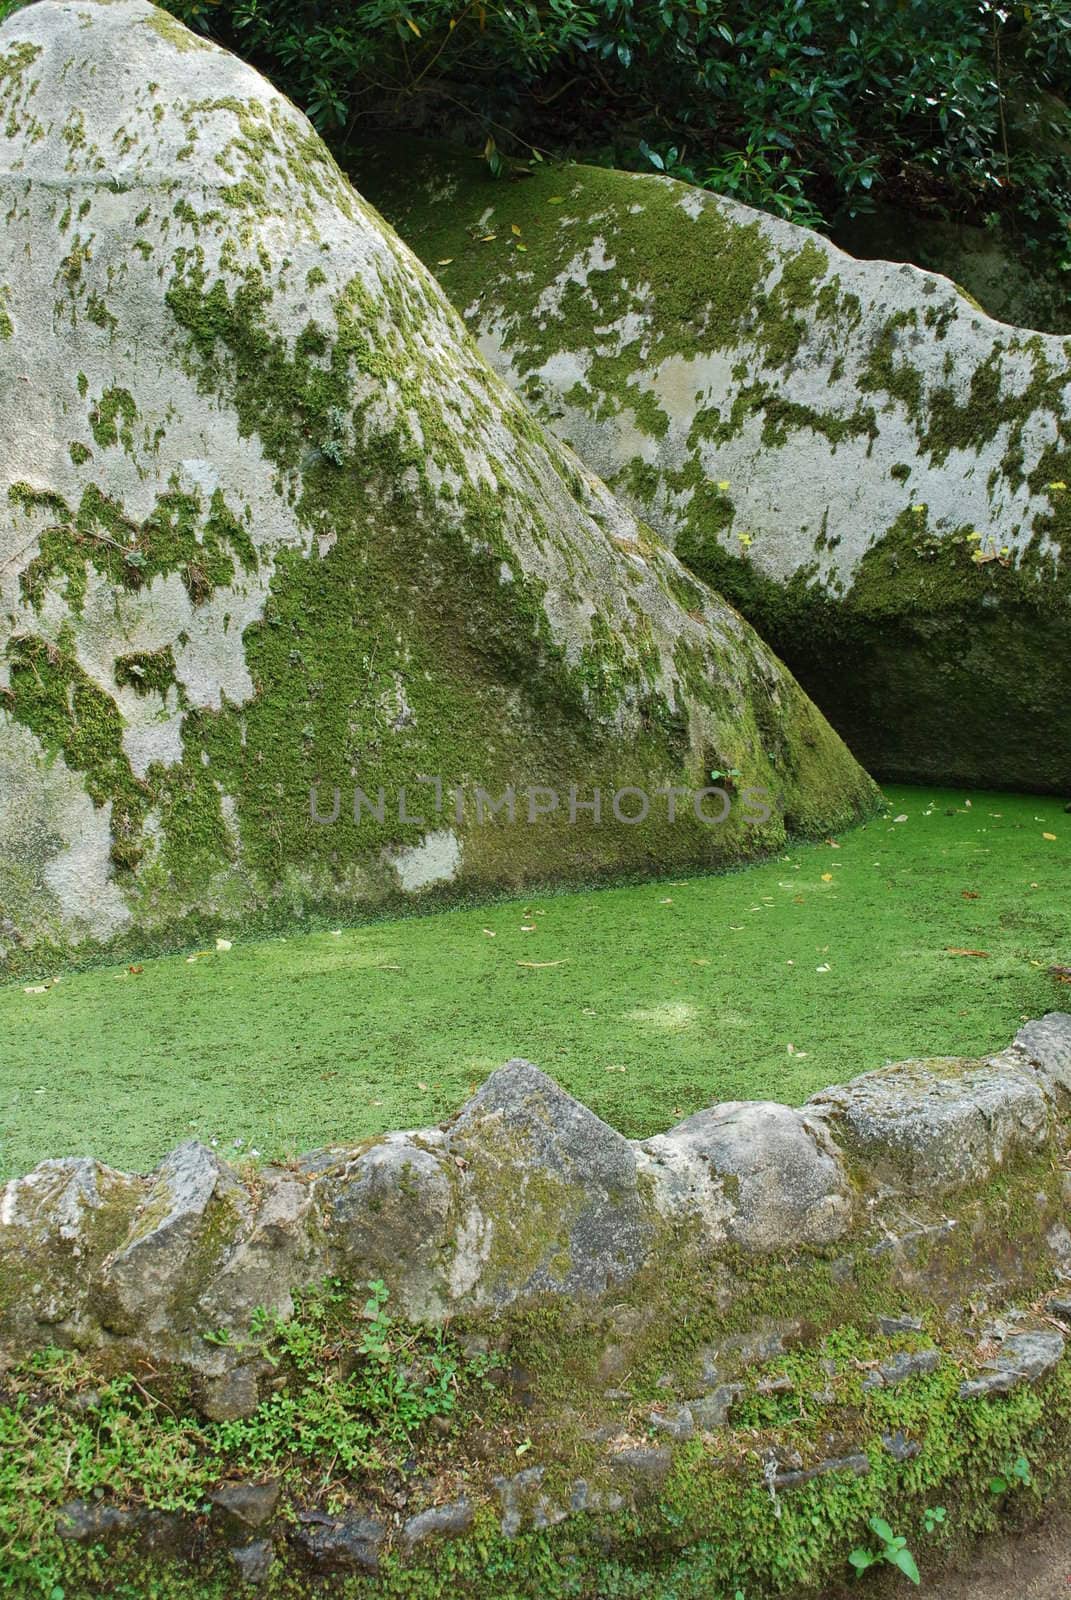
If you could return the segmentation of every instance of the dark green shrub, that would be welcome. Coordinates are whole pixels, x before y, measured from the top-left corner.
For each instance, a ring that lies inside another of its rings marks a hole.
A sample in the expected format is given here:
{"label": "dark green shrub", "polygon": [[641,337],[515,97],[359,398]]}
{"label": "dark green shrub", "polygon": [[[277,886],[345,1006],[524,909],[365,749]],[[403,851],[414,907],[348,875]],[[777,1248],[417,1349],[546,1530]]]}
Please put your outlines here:
{"label": "dark green shrub", "polygon": [[320,129],[337,142],[362,125],[478,135],[497,171],[503,155],[563,150],[618,164],[657,167],[799,221],[824,226],[876,194],[976,221],[1003,219],[1067,259],[1071,193],[1071,119],[1064,123],[1061,96],[1071,83],[1071,9],[1066,0],[999,6],[984,0],[628,0],[289,0],[169,0],[178,15],[254,60],[303,106]]}

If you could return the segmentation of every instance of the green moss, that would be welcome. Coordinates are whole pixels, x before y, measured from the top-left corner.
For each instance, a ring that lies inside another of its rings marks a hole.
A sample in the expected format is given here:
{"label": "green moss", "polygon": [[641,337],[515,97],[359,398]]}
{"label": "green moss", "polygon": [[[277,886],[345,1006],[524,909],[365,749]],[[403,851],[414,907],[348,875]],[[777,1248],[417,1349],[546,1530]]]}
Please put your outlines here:
{"label": "green moss", "polygon": [[790,434],[806,428],[826,438],[834,447],[845,439],[862,436],[877,438],[878,429],[873,408],[860,408],[849,417],[836,412],[821,412],[814,408],[787,400],[767,390],[760,404],[764,419],[762,439],[764,445],[775,448],[787,443]]}
{"label": "green moss", "polygon": [[[192,1413],[182,1377],[155,1370],[134,1383],[98,1358],[48,1352],[7,1375],[0,1417],[6,1448],[0,1518],[17,1595],[59,1582],[71,1600],[87,1600],[104,1576],[117,1593],[151,1592],[165,1600],[226,1600],[234,1582],[214,1524],[199,1524],[196,1554],[179,1562],[123,1539],[110,1550],[78,1547],[55,1537],[58,1508],[73,1495],[99,1489],[102,1504],[171,1509],[192,1518],[220,1478],[268,1474],[283,1487],[282,1528],[296,1509],[323,1504],[323,1472],[330,1460],[330,1510],[375,1504],[386,1485],[407,1515],[424,1503],[418,1484],[430,1483],[432,1500],[467,1494],[476,1511],[470,1533],[410,1551],[388,1539],[372,1587],[387,1600],[433,1600],[449,1588],[485,1600],[599,1595],[602,1600],[730,1600],[737,1590],[764,1600],[837,1580],[874,1514],[895,1522],[927,1573],[938,1558],[1011,1516],[1032,1514],[1063,1481],[1071,1425],[1071,1371],[1066,1360],[1042,1382],[989,1398],[964,1397],[960,1385],[979,1360],[971,1331],[945,1309],[986,1277],[985,1239],[1007,1226],[1003,1204],[1047,1181],[1040,1166],[1013,1172],[958,1213],[975,1250],[973,1273],[905,1291],[904,1275],[864,1238],[848,1256],[819,1252],[776,1263],[726,1253],[713,1282],[709,1260],[689,1260],[685,1239],[669,1240],[657,1266],[606,1304],[551,1299],[486,1320],[461,1318],[455,1333],[490,1336],[498,1365],[462,1354],[453,1329],[440,1339],[394,1321],[370,1385],[361,1294],[334,1283],[307,1298],[294,1324],[231,1340],[239,1357],[262,1348],[272,1359],[273,1393],[252,1416],[237,1423],[208,1424]],[[511,1538],[502,1534],[496,1482],[537,1463],[548,1505],[567,1507],[578,1477],[594,1498],[624,1486],[601,1441],[615,1437],[662,1444],[650,1413],[696,1391],[700,1367],[714,1355],[721,1376],[744,1384],[728,1425],[674,1446],[668,1476],[618,1512],[576,1513]],[[795,1488],[767,1484],[764,1462],[813,1464],[846,1454],[865,1458],[865,1472],[832,1471]],[[1005,1290],[1025,1298],[1051,1285],[1051,1260],[1028,1231]],[[885,1388],[865,1381],[888,1357],[937,1347],[937,1368]],[[314,1589],[281,1540],[268,1591],[275,1600],[308,1600]],[[989,1481],[1021,1455],[1031,1464],[1032,1485],[998,1497]],[[783,1353],[746,1361],[739,1338],[780,1330]],[[924,1331],[881,1336],[876,1315],[920,1313]],[[625,1363],[616,1400],[604,1396],[607,1341]],[[338,1574],[332,1592],[364,1594],[372,1579]],[[939,1503],[948,1513],[939,1538],[925,1533],[924,1512]],[[884,1442],[900,1432],[914,1451],[900,1460]],[[95,1428],[85,1429],[83,1394],[95,1394]],[[124,1445],[102,1457],[100,1432]],[[324,1354],[340,1348],[354,1352],[343,1366]],[[422,1374],[447,1379],[422,1391]],[[1046,1204],[1060,1213],[1052,1183]],[[478,1428],[479,1452],[466,1448]]]}
{"label": "green moss", "polygon": [[63,139],[72,155],[85,146],[86,142],[84,123],[84,114],[80,108],[74,107],[69,114],[66,121],[60,131]]}
{"label": "green moss", "polygon": [[28,636],[17,637],[8,645],[11,693],[9,713],[35,733],[50,759],[61,753],[70,767],[85,774],[86,789],[97,806],[111,802],[112,852],[116,864],[131,868],[141,856],[137,841],[149,804],[149,788],[134,776],[122,748],[122,721],[113,699],[93,683],[75,661],[70,640],[55,646]]}
{"label": "green moss", "polygon": [[[116,446],[121,442],[126,453],[133,454],[133,425],[138,419],[137,407],[128,390],[116,387],[104,389],[99,401],[90,410],[89,423],[97,444],[103,448]],[[106,312],[101,325],[107,326]],[[90,312],[91,320],[100,320]]]}
{"label": "green moss", "polygon": [[[782,260],[780,273],[761,310],[762,317],[760,339],[768,366],[785,367],[795,358],[807,329],[807,320],[795,313],[809,311],[815,306],[821,281],[828,272],[828,255],[816,241],[808,239],[799,249]],[[822,285],[825,296],[820,307],[822,316],[830,319],[836,315],[837,295],[832,282]]]}
{"label": "green moss", "polygon": [[84,240],[80,234],[76,234],[72,248],[61,265],[60,274],[72,294],[78,290],[85,266],[92,256],[92,236]]}
{"label": "green moss", "polygon": [[923,401],[923,387],[921,374],[908,357],[897,360],[900,330],[917,324],[917,314],[912,310],[893,313],[872,343],[859,382],[860,389],[868,393],[883,393],[902,405],[911,421],[917,421],[922,413]]}
{"label": "green moss", "polygon": [[150,15],[143,20],[143,25],[153,30],[170,48],[185,53],[213,48],[210,43],[187,28],[168,12],[154,7]]}
{"label": "green moss", "polygon": [[[231,584],[235,575],[235,555],[243,567],[254,571],[258,559],[247,527],[228,509],[221,490],[214,491],[207,514],[199,497],[172,490],[159,495],[150,514],[139,524],[130,519],[92,482],[83,491],[78,507],[74,512],[59,495],[39,492],[22,483],[9,490],[9,500],[25,511],[53,518],[39,533],[39,553],[20,575],[20,587],[25,598],[40,608],[47,587],[61,574],[65,577],[67,598],[77,615],[84,600],[89,564],[122,588],[138,589],[157,576],[178,571],[194,603],[203,602],[217,587]],[[125,445],[132,446],[133,403],[125,391],[107,391],[90,418],[98,444],[106,445],[121,437]],[[72,460],[79,460],[72,445]],[[87,450],[81,460],[91,459]]]}
{"label": "green moss", "polygon": [[165,697],[169,687],[176,682],[176,671],[172,647],[168,646],[153,652],[138,652],[116,658],[114,669],[116,683],[121,686],[131,686],[141,697],[154,692]]}
{"label": "green moss", "polygon": [[88,298],[86,304],[86,313],[90,320],[98,326],[111,331],[118,326],[118,319],[108,310],[107,306],[101,297],[92,293]]}

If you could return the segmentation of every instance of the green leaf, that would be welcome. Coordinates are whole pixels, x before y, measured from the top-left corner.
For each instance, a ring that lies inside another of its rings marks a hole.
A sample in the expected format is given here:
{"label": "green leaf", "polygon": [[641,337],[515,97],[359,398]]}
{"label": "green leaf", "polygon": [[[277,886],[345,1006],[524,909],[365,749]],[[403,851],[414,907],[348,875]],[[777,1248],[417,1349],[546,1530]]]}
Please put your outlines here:
{"label": "green leaf", "polygon": [[903,1549],[897,1551],[889,1557],[890,1561],[910,1579],[917,1586],[920,1582],[920,1576],[916,1562],[910,1551]]}
{"label": "green leaf", "polygon": [[890,1525],[880,1517],[876,1516],[870,1519],[869,1525],[873,1532],[886,1544],[892,1544],[896,1537]]}

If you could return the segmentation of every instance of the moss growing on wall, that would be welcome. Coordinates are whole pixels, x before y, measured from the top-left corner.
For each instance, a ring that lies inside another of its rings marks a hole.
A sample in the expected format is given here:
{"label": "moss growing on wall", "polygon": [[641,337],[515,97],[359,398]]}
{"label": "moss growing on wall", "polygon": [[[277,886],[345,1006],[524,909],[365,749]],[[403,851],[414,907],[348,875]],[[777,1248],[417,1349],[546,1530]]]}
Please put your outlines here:
{"label": "moss growing on wall", "polygon": [[[233,1593],[234,1569],[208,1498],[221,1481],[252,1477],[281,1485],[274,1564],[264,1588],[276,1600],[309,1600],[322,1584],[291,1548],[302,1514],[373,1516],[385,1525],[377,1573],[333,1573],[331,1592],[429,1600],[459,1588],[481,1600],[597,1597],[698,1600],[795,1596],[846,1575],[849,1551],[867,1540],[869,1517],[882,1515],[907,1539],[924,1572],[975,1534],[1034,1511],[1063,1480],[1062,1458],[1071,1430],[1071,1367],[1065,1359],[1044,1381],[986,1397],[961,1392],[978,1363],[977,1332],[960,1307],[998,1277],[1020,1305],[1045,1292],[1053,1268],[1043,1238],[1063,1203],[1050,1163],[1032,1162],[1007,1171],[976,1194],[957,1197],[953,1231],[921,1200],[898,1267],[887,1238],[779,1263],[728,1253],[715,1264],[689,1258],[686,1236],[670,1240],[656,1268],[603,1305],[551,1300],[487,1323],[470,1319],[443,1336],[381,1320],[381,1289],[330,1283],[304,1300],[289,1328],[259,1316],[246,1339],[231,1337],[233,1360],[271,1356],[272,1392],[249,1417],[219,1424],[198,1417],[181,1374],[130,1374],[101,1358],[48,1352],[7,1374],[0,1401],[5,1453],[0,1519],[8,1549],[7,1592],[28,1597],[59,1583],[68,1600],[86,1600],[105,1582],[113,1593],[196,1600]],[[82,1544],[56,1536],[64,1503],[103,1490],[97,1509],[163,1510],[173,1516]],[[714,1382],[738,1383],[727,1420],[674,1444],[655,1420]],[[469,1531],[406,1549],[397,1525],[417,1509],[464,1495],[474,1509]],[[652,1478],[613,1464],[621,1449],[664,1452]],[[512,1532],[500,1525],[507,1492],[519,1513]],[[541,1470],[535,1485],[503,1488],[532,1465]],[[879,1376],[893,1357],[910,1365],[892,1383]],[[1021,1457],[1030,1465],[1025,1487],[1008,1470]],[[927,1531],[925,1512],[943,1506],[944,1523]],[[101,1433],[123,1445],[107,1457],[99,1449]],[[1003,1473],[1017,1486],[995,1494],[990,1482]],[[85,1393],[94,1394],[92,1426],[86,1424]]]}

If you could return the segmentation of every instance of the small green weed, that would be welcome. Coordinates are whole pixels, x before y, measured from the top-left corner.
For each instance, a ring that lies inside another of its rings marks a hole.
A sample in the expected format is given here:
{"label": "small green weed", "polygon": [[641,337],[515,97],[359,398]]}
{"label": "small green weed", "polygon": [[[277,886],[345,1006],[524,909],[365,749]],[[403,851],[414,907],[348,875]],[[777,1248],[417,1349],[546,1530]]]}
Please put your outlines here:
{"label": "small green weed", "polygon": [[887,1521],[876,1516],[870,1519],[869,1526],[880,1542],[881,1547],[877,1550],[857,1548],[850,1553],[848,1560],[859,1576],[876,1564],[887,1563],[901,1571],[913,1584],[920,1584],[920,1574],[914,1557],[907,1547],[906,1537],[896,1535]]}
{"label": "small green weed", "polygon": [[990,1481],[989,1488],[994,1495],[1002,1495],[1013,1489],[1031,1486],[1032,1476],[1029,1462],[1025,1456],[1020,1455],[1002,1472],[994,1476]]}

